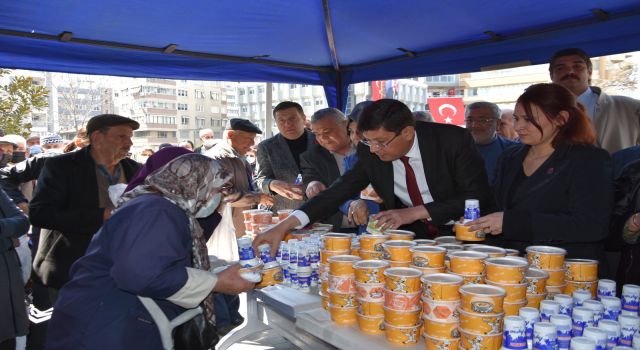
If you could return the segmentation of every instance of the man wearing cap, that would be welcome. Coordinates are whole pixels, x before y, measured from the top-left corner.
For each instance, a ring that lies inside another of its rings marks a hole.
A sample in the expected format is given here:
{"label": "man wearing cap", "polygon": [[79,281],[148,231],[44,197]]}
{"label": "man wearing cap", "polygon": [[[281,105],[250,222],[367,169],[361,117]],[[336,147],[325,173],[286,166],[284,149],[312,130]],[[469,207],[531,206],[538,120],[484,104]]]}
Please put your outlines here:
{"label": "man wearing cap", "polygon": [[600,146],[611,153],[640,144],[640,101],[626,96],[614,96],[606,94],[598,87],[590,85],[593,66],[589,56],[582,50],[578,48],[569,48],[555,52],[550,61],[549,70],[552,81],[569,89],[586,109],[587,114],[591,119],[597,134],[597,141]]}
{"label": "man wearing cap", "polygon": [[214,133],[212,129],[207,128],[205,129],[201,129],[199,132],[199,137],[202,143],[201,145],[194,150],[194,154],[195,153],[203,154],[206,151],[212,148],[216,143],[216,139],[214,139]]}
{"label": "man wearing cap", "polygon": [[[109,186],[129,182],[141,165],[126,157],[132,145],[131,137],[139,125],[136,121],[122,116],[111,114],[103,114],[91,118],[86,127],[90,145],[78,151],[48,158],[39,177],[34,197],[29,206],[31,224],[42,229],[39,243],[33,266],[35,274],[48,289],[49,307],[56,301],[58,290],[69,280],[69,270],[72,264],[84,254],[94,234],[110,216],[115,204],[111,202],[108,193]],[[35,306],[43,311],[47,308],[47,300]]]}
{"label": "man wearing cap", "polygon": [[5,136],[1,136],[0,139],[0,167],[4,167],[8,165],[11,161],[13,157],[13,153],[15,149],[16,149],[18,145]]}
{"label": "man wearing cap", "polygon": [[30,147],[34,145],[40,145],[41,139],[39,135],[33,134],[26,139],[27,147]]}

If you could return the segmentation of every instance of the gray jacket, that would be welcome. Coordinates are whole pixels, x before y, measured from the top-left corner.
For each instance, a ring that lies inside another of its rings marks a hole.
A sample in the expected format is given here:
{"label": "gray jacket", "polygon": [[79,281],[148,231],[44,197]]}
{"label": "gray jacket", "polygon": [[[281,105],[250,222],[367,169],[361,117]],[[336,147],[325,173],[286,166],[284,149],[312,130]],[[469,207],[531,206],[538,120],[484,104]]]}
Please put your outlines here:
{"label": "gray jacket", "polygon": [[[302,200],[289,200],[269,190],[269,185],[272,180],[280,180],[289,183],[294,183],[296,178],[301,172],[296,163],[284,137],[280,134],[276,135],[263,141],[258,145],[256,156],[257,160],[256,179],[256,183],[262,192],[275,195],[274,210],[283,209],[297,209],[306,201]],[[315,143],[315,137],[310,131],[306,130],[307,138],[307,150]]]}
{"label": "gray jacket", "polygon": [[596,106],[594,120],[594,125],[597,135],[598,144],[604,149],[611,153],[640,144],[640,101],[626,96],[612,96],[602,92],[600,88],[592,86],[591,88],[595,93],[599,95]]}

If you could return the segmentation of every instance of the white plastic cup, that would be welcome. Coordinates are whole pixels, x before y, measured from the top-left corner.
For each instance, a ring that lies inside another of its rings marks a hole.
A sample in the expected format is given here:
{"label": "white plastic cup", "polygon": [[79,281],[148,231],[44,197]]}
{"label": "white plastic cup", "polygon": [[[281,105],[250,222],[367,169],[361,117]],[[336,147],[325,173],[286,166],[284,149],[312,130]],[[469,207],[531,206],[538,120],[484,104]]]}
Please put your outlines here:
{"label": "white plastic cup", "polygon": [[583,336],[592,340],[596,343],[596,350],[606,350],[607,344],[607,333],[604,331],[595,327],[586,327],[583,332]]}
{"label": "white plastic cup", "polygon": [[538,322],[534,324],[533,349],[552,349],[557,348],[557,333],[556,326],[548,322]]}
{"label": "white plastic cup", "polygon": [[569,349],[570,345],[570,341],[572,336],[572,320],[570,316],[556,314],[551,316],[550,319],[551,323],[555,325],[557,330],[557,335],[558,349],[564,350]]}
{"label": "white plastic cup", "polygon": [[577,337],[582,336],[584,328],[594,326],[593,321],[593,311],[585,307],[574,307],[573,309],[572,318],[573,322],[572,327],[572,336]]}
{"label": "white plastic cup", "polygon": [[576,337],[572,338],[571,342],[570,347],[571,350],[596,350],[596,345],[594,341],[588,338],[581,336]]}
{"label": "white plastic cup", "polygon": [[616,282],[612,280],[608,279],[601,279],[598,281],[597,292],[597,296],[598,300],[604,296],[615,296],[616,294]]}
{"label": "white plastic cup", "polygon": [[553,300],[542,300],[540,304],[539,311],[540,309],[540,317],[542,322],[549,322],[552,315],[556,315],[560,313],[560,304],[557,302]]}
{"label": "white plastic cup", "polygon": [[621,299],[614,296],[603,296],[600,300],[603,305],[604,309],[603,314],[603,319],[613,320],[617,320],[621,312],[622,304]]}
{"label": "white plastic cup", "polygon": [[620,326],[618,322],[614,320],[608,320],[604,319],[599,322],[598,328],[601,329],[607,333],[607,349],[609,350],[616,346],[617,346],[621,332]]}
{"label": "white plastic cup", "polygon": [[586,290],[575,290],[572,295],[574,307],[581,306],[583,305],[584,301],[589,300],[593,299],[592,298],[591,292]]}
{"label": "white plastic cup", "polygon": [[621,331],[621,333],[618,344],[623,346],[632,347],[633,338],[634,334],[640,329],[640,317],[631,315],[620,315],[619,320]]}
{"label": "white plastic cup", "polygon": [[520,316],[508,316],[504,319],[503,342],[503,349],[520,350],[527,349],[526,328],[526,323],[524,318]]}
{"label": "white plastic cup", "polygon": [[632,284],[625,284],[622,289],[622,295],[621,299],[622,305],[622,310],[629,312],[626,314],[633,314],[638,315],[640,307],[640,286]]}
{"label": "white plastic cup", "polygon": [[583,306],[588,308],[591,309],[594,313],[594,325],[597,326],[599,322],[603,317],[604,312],[604,308],[603,304],[599,301],[595,300],[588,300],[584,302]]}
{"label": "white plastic cup", "polygon": [[556,294],[554,297],[554,301],[558,302],[560,305],[560,314],[569,316],[570,317],[572,316],[573,302],[573,298],[570,296],[566,294]]}
{"label": "white plastic cup", "polygon": [[634,350],[640,350],[640,332],[636,332],[633,337],[632,346]]}
{"label": "white plastic cup", "polygon": [[237,238],[237,243],[239,255],[239,259],[242,260],[250,260],[256,258],[255,252],[254,251],[252,247],[252,242],[251,238],[244,236],[243,237]]}
{"label": "white plastic cup", "polygon": [[530,307],[524,307],[519,309],[519,316],[523,317],[525,321],[525,334],[528,342],[531,342],[533,339],[533,330],[535,322],[540,322],[540,317],[538,309]]}

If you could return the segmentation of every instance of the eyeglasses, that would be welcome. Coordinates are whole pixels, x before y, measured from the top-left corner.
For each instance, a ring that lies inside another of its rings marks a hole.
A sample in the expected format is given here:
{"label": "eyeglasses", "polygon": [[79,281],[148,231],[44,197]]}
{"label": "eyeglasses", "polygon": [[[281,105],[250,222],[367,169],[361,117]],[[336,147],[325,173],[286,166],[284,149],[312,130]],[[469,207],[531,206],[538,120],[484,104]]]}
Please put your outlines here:
{"label": "eyeglasses", "polygon": [[492,123],[497,120],[499,119],[495,118],[482,118],[472,119],[468,118],[464,120],[466,125],[476,125],[474,124],[483,125],[487,125]]}
{"label": "eyeglasses", "polygon": [[395,136],[388,141],[386,142],[381,142],[366,140],[359,141],[370,148],[373,148],[384,149],[394,140],[401,134],[396,132]]}

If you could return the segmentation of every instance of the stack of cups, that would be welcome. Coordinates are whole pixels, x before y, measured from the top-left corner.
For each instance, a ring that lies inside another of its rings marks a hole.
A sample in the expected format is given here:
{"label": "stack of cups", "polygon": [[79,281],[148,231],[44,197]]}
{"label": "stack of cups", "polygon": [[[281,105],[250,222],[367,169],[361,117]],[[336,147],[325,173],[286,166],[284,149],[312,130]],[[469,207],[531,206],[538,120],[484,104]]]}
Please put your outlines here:
{"label": "stack of cups", "polygon": [[248,235],[252,235],[254,230],[253,224],[252,221],[252,213],[255,212],[264,212],[264,210],[258,209],[250,209],[246,210],[242,210],[245,228],[245,233]]}
{"label": "stack of cups", "polygon": [[592,298],[595,298],[597,294],[598,276],[598,260],[582,259],[567,259],[565,262],[565,278],[567,285],[564,291],[565,294],[570,294],[577,290],[587,290],[592,294]]}
{"label": "stack of cups", "polygon": [[363,234],[359,236],[360,247],[359,256],[364,260],[382,260],[384,251],[382,244],[387,241],[389,236],[380,234]]}
{"label": "stack of cups", "polygon": [[256,285],[256,288],[262,288],[264,287],[283,283],[283,272],[279,262],[275,258],[271,256],[271,246],[268,244],[263,244],[258,247],[259,254],[263,264],[262,274],[262,278],[261,282]]}
{"label": "stack of cups", "polygon": [[[260,228],[272,225],[272,220],[273,212],[266,210],[254,210],[250,212],[250,219],[254,234],[258,234],[257,233],[260,229]],[[245,227],[247,226],[245,223]]]}
{"label": "stack of cups", "polygon": [[624,346],[631,347],[632,345],[634,334],[637,333],[640,328],[640,317],[633,315],[622,314],[619,318],[619,321],[621,333],[619,339],[618,344]]}
{"label": "stack of cups", "polygon": [[614,296],[601,296],[600,301],[603,305],[603,319],[617,321],[621,313],[622,304],[621,299]]}
{"label": "stack of cups", "polygon": [[586,327],[583,332],[583,336],[595,342],[596,346],[596,350],[606,350],[608,340],[607,333],[604,331],[595,327]]}
{"label": "stack of cups", "polygon": [[572,320],[570,316],[559,314],[555,314],[550,317],[550,322],[556,326],[557,340],[558,349],[565,350],[570,348],[570,343],[572,336]]}
{"label": "stack of cups", "polygon": [[599,323],[603,318],[604,314],[604,306],[600,301],[594,300],[587,300],[583,302],[583,306],[588,308],[592,310],[594,313],[594,326],[597,327]]}
{"label": "stack of cups", "polygon": [[449,268],[450,272],[463,278],[464,284],[479,284],[484,283],[485,260],[489,256],[485,253],[470,251],[455,251],[448,254],[449,258]]}
{"label": "stack of cups", "polygon": [[360,260],[360,257],[349,255],[339,255],[328,258],[329,268],[329,288],[328,290],[330,303],[329,308],[332,320],[339,325],[348,325],[356,322],[357,302],[357,293],[355,281],[355,273],[353,263]]}
{"label": "stack of cups", "polygon": [[412,255],[412,263],[410,267],[420,270],[424,275],[428,275],[445,272],[445,261],[446,249],[441,247],[433,246],[414,246],[409,249]]}
{"label": "stack of cups", "polygon": [[538,307],[540,301],[546,298],[546,293],[557,294],[562,293],[566,286],[565,277],[564,261],[566,253],[566,250],[557,247],[545,246],[530,246],[526,248],[527,254],[527,258],[531,267],[541,269],[548,273],[549,277],[546,281],[546,291],[541,294],[527,294],[528,306],[534,307]]}
{"label": "stack of cups", "polygon": [[309,245],[303,243],[298,246],[298,255],[296,272],[297,278],[297,287],[300,291],[305,292],[310,292],[311,286],[311,278],[313,270],[311,266],[311,258],[310,249]]}
{"label": "stack of cups", "polygon": [[560,304],[553,300],[543,300],[540,304],[539,311],[540,309],[540,317],[542,322],[551,322],[551,316],[556,315],[560,315]]}
{"label": "stack of cups", "polygon": [[402,240],[413,241],[415,236],[415,233],[411,231],[403,230],[387,230],[383,233],[388,236],[389,236],[389,240]]}
{"label": "stack of cups", "polygon": [[558,349],[558,344],[557,327],[553,324],[549,322],[538,322],[534,324],[533,346],[533,349],[546,350],[553,350]]}
{"label": "stack of cups", "polygon": [[389,262],[391,267],[409,267],[412,262],[412,254],[410,248],[415,246],[417,244],[411,240],[388,240],[382,244],[383,248],[383,259]]}
{"label": "stack of cups", "polygon": [[[543,295],[547,292],[546,285],[549,275],[546,271],[536,268],[530,267],[527,271],[525,276],[527,283],[527,288],[526,295]],[[553,295],[548,293],[546,298],[553,298]]]}
{"label": "stack of cups", "polygon": [[253,273],[257,275],[256,278],[260,278],[263,265],[261,260],[257,258],[254,251],[252,247],[252,239],[246,236],[244,236],[237,239],[237,243],[239,256],[239,263],[241,266],[240,273]]}
{"label": "stack of cups", "polygon": [[519,310],[519,314],[525,321],[525,334],[529,350],[532,348],[533,336],[533,332],[534,324],[540,321],[539,310],[534,308],[528,307],[524,307]]}
{"label": "stack of cups", "polygon": [[606,332],[607,336],[607,344],[606,348],[609,350],[618,345],[619,339],[621,332],[620,324],[614,320],[610,320],[604,319],[599,322],[598,328]]}
{"label": "stack of cups", "polygon": [[321,236],[322,248],[320,251],[320,263],[318,269],[319,280],[321,285],[320,294],[323,300],[323,304],[328,310],[329,303],[329,264],[328,259],[333,256],[342,255],[350,255],[351,243],[351,236],[347,234],[337,233],[328,233]]}
{"label": "stack of cups", "polygon": [[494,286],[478,284],[470,284],[460,287],[461,305],[459,309],[461,342],[460,347],[466,349],[478,349],[499,350],[502,344],[504,315],[503,308],[503,304],[506,293],[502,288]]}
{"label": "stack of cups", "polygon": [[574,306],[572,313],[572,336],[575,337],[582,336],[585,328],[594,326],[594,314],[592,310],[586,307],[582,306]]}
{"label": "stack of cups", "polygon": [[515,350],[520,350],[528,348],[526,333],[526,322],[524,318],[520,316],[506,316],[504,320],[504,325],[503,340],[502,349]]}
{"label": "stack of cups", "polygon": [[464,226],[464,224],[470,221],[480,218],[480,213],[479,200],[475,199],[466,199],[465,202],[465,207],[464,218],[462,222],[456,222],[454,227],[456,235],[456,239],[460,241],[468,241],[473,242],[480,241],[484,241],[486,236],[485,232],[481,230],[475,231],[470,231],[468,226]]}
{"label": "stack of cups", "polygon": [[621,298],[622,304],[622,313],[628,315],[638,315],[640,307],[640,286],[632,284],[623,285]]}
{"label": "stack of cups", "polygon": [[607,296],[616,296],[616,282],[612,280],[608,279],[600,279],[598,282],[597,291],[597,295],[596,299],[600,300],[600,298]]}
{"label": "stack of cups", "polygon": [[490,285],[501,287],[506,291],[506,296],[504,302],[504,308],[506,316],[514,316],[519,314],[519,309],[527,304],[526,295],[528,285],[526,277],[526,273],[528,266],[527,262],[523,259],[511,257],[503,257],[499,258],[490,258],[485,261],[486,269],[486,283]]}
{"label": "stack of cups", "polygon": [[457,328],[459,324],[459,314],[457,310],[460,305],[460,298],[459,289],[463,283],[463,279],[456,275],[440,273],[442,274],[424,275],[421,277],[423,288],[422,301],[423,309],[424,329],[423,334],[425,338],[427,349],[443,349],[444,346],[449,349],[458,347],[459,335]]}
{"label": "stack of cups", "polygon": [[384,308],[385,330],[386,337],[391,343],[404,345],[417,343],[422,329],[420,297],[422,289],[421,280],[421,272],[417,269],[401,267],[390,267],[384,271],[385,282],[384,297]]}
{"label": "stack of cups", "polygon": [[366,333],[373,334],[380,334],[384,332],[384,296],[385,280],[384,271],[388,268],[389,263],[381,260],[363,260],[353,263],[357,293],[358,309],[356,316],[360,330]]}

